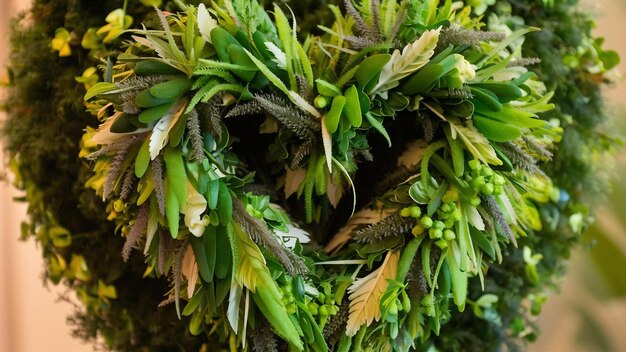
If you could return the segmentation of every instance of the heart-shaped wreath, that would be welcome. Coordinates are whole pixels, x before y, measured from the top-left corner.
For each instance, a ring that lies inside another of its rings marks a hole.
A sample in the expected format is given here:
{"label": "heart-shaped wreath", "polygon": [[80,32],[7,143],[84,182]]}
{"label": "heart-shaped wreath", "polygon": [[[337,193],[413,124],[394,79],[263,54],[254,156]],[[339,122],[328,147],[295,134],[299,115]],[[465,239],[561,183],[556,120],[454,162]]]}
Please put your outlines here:
{"label": "heart-shaped wreath", "polygon": [[[78,166],[85,184],[77,193],[82,213],[100,225],[106,217],[124,239],[120,265],[110,250],[119,239],[80,240],[75,234],[113,237],[110,230],[90,232],[88,223],[67,231],[65,216],[31,208],[34,219],[30,229],[45,246],[49,277],[56,283],[65,277],[89,311],[79,321],[87,338],[100,332],[114,349],[160,348],[253,350],[356,351],[495,349],[509,337],[532,339],[522,302],[528,300],[537,314],[563,255],[585,225],[587,213],[579,206],[581,185],[600,183],[593,176],[568,174],[590,166],[592,155],[604,152],[611,141],[592,132],[597,121],[584,121],[590,112],[575,110],[585,94],[591,98],[583,103],[593,113],[598,106],[598,83],[617,60],[613,52],[601,50],[600,43],[561,35],[546,18],[560,18],[589,39],[590,20],[574,13],[569,2],[528,1],[514,7],[504,1],[488,8],[490,1],[386,0],[347,1],[334,5],[294,2],[291,6],[244,0],[220,0],[205,4],[167,3],[170,12],[134,5],[109,12],[104,26],[91,28],[72,17],[80,6],[69,1],[64,28],[57,28],[51,47],[61,56],[88,55],[76,61],[84,74],[76,79],[86,87],[85,106],[99,121],[82,136]],[[18,114],[6,127],[17,170],[24,177],[32,207],[38,206],[38,187],[26,153],[20,147]],[[590,154],[583,157],[567,149],[583,129]],[[159,294],[176,308],[156,313]],[[106,203],[106,211],[91,200],[87,189],[93,189]],[[143,26],[132,30],[132,16],[146,16]],[[56,6],[36,3],[33,14]],[[20,83],[20,65],[14,58],[15,81]],[[554,43],[579,48],[573,53],[558,48]],[[160,278],[169,278],[169,289],[160,285]],[[12,101],[26,98],[18,89]],[[552,157],[563,138],[564,149]],[[578,83],[579,92],[567,92]]]}

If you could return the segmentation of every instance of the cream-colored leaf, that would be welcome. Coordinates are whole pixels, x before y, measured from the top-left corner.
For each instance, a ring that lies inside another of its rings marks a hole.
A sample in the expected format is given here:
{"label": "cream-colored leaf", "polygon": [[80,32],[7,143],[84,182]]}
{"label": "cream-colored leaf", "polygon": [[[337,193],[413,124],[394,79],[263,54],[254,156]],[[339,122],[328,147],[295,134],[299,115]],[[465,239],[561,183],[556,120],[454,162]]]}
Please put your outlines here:
{"label": "cream-colored leaf", "polygon": [[283,68],[281,69],[286,69],[287,63],[286,55],[277,45],[272,42],[267,41],[265,44],[267,48],[275,57],[274,61],[277,63],[278,67]]}
{"label": "cream-colored leaf", "polygon": [[106,145],[114,143],[130,135],[142,133],[149,131],[152,128],[147,128],[139,129],[135,131],[127,133],[115,133],[110,131],[111,127],[115,121],[123,115],[123,112],[118,112],[108,118],[104,123],[99,126],[98,130],[91,138],[90,142],[99,145]]}
{"label": "cream-colored leaf", "polygon": [[469,206],[465,208],[466,210],[468,220],[470,224],[480,231],[484,231],[485,229],[485,225],[482,217],[478,211],[476,207],[470,206]]}
{"label": "cream-colored leaf", "polygon": [[144,255],[147,255],[151,244],[154,237],[157,231],[159,226],[157,212],[151,209],[148,221],[146,237],[146,241],[144,249]]}
{"label": "cream-colored leaf", "polygon": [[286,167],[286,174],[284,190],[285,194],[285,198],[289,198],[293,194],[297,192],[301,185],[304,181],[306,177],[306,169],[301,168],[294,170]]}
{"label": "cream-colored leaf", "polygon": [[412,43],[407,45],[402,52],[395,50],[391,58],[383,68],[377,84],[370,92],[370,94],[382,94],[399,85],[400,80],[408,76],[421,68],[429,62],[433,54],[438,41],[441,28],[433,30],[429,30],[425,32],[416,40]]}
{"label": "cream-colored leaf", "polygon": [[170,111],[159,120],[153,129],[150,139],[149,148],[151,160],[154,160],[168,141],[169,133],[185,110],[187,104],[182,102],[174,104]]}
{"label": "cream-colored leaf", "polygon": [[206,42],[211,43],[211,31],[215,28],[219,26],[216,20],[212,18],[211,14],[210,14],[205,5],[202,2],[198,7],[197,16],[198,28],[200,32],[202,37]]}
{"label": "cream-colored leaf", "polygon": [[353,337],[358,331],[362,325],[370,325],[374,320],[378,321],[381,315],[380,308],[380,299],[387,288],[388,284],[388,280],[396,278],[399,258],[400,256],[399,251],[389,251],[380,267],[365,277],[356,280],[348,289],[350,303],[349,312],[349,316],[346,328],[346,334]]}
{"label": "cream-colored leaf", "polygon": [[288,95],[291,101],[304,111],[305,111],[318,118],[321,118],[321,115],[317,109],[306,101],[304,98],[297,93],[293,91],[288,91]]}
{"label": "cream-colored leaf", "polygon": [[184,223],[192,234],[197,237],[202,236],[206,227],[210,222],[207,216],[202,216],[207,208],[207,201],[195,188],[187,179],[186,185],[187,202],[181,205],[180,212],[185,215],[184,217]]}
{"label": "cream-colored leaf", "polygon": [[398,159],[397,164],[399,166],[403,166],[410,169],[418,165],[421,161],[423,157],[425,151],[429,144],[423,139],[419,139],[408,144],[406,149]]}
{"label": "cream-colored leaf", "polygon": [[335,179],[331,176],[327,183],[327,197],[332,207],[335,208],[337,207],[344,193],[344,190],[342,186],[335,183]]}
{"label": "cream-colored leaf", "polygon": [[196,260],[192,250],[191,246],[187,246],[183,259],[181,272],[186,278],[188,283],[187,290],[188,298],[192,298],[194,292],[198,277],[198,268]]}
{"label": "cream-colored leaf", "polygon": [[384,209],[383,208],[381,203],[377,203],[374,209],[366,208],[361,210],[353,215],[347,223],[340,229],[326,246],[324,249],[327,253],[335,253],[341,249],[351,238],[352,233],[361,226],[366,225],[373,224],[381,220],[390,215],[392,211]]}
{"label": "cream-colored leaf", "polygon": [[228,303],[227,314],[227,318],[231,327],[236,334],[238,334],[239,326],[239,317],[240,305],[243,289],[234,277],[231,282],[231,286],[230,291]]}
{"label": "cream-colored leaf", "polygon": [[303,244],[310,243],[310,234],[307,232],[297,227],[292,224],[287,224],[288,232],[283,232],[277,229],[275,232],[281,239],[283,243],[287,248],[294,249],[298,241]]}
{"label": "cream-colored leaf", "polygon": [[321,120],[321,126],[322,138],[325,155],[327,166],[330,174],[332,175],[332,138],[330,133],[327,128],[325,123],[326,115],[324,115]]}

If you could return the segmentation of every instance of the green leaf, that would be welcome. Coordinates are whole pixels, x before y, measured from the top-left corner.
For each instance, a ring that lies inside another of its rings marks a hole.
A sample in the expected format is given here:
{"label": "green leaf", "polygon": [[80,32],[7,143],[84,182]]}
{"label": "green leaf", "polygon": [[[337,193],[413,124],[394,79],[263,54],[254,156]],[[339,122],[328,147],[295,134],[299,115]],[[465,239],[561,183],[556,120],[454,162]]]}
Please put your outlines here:
{"label": "green leaf", "polygon": [[324,96],[331,97],[335,97],[341,95],[342,95],[342,93],[339,88],[334,85],[333,84],[321,79],[316,79],[318,80],[315,80],[318,93]]}
{"label": "green leaf", "polygon": [[182,155],[179,149],[171,147],[166,147],[163,154],[165,164],[167,177],[168,177],[170,187],[170,191],[175,195],[178,201],[178,204],[186,204],[187,199],[186,188],[187,177]]}
{"label": "green leaf", "polygon": [[227,231],[227,227],[221,225],[216,228],[216,253],[220,254],[219,260],[215,260],[215,278],[220,279],[224,279],[231,276],[231,266],[235,261],[237,257],[233,257],[234,249],[231,249],[231,245],[229,242],[229,237]]}
{"label": "green leaf", "polygon": [[225,183],[220,181],[219,184],[219,189],[217,206],[217,210],[220,222],[220,224],[224,225],[229,224],[232,218],[233,206],[233,202],[231,194],[229,189]]}
{"label": "green leaf", "polygon": [[138,117],[139,121],[145,124],[149,124],[154,122],[160,119],[168,113],[169,113],[171,109],[177,101],[172,102],[163,104],[152,107],[145,109],[140,113]]}
{"label": "green leaf", "polygon": [[161,99],[175,99],[180,97],[186,93],[191,87],[193,83],[193,81],[185,77],[181,78],[176,78],[165,82],[159,83],[149,88],[150,93],[155,97]]}
{"label": "green leaf", "polygon": [[335,133],[337,130],[346,101],[346,97],[339,95],[334,98],[332,104],[331,108],[326,115],[325,123],[327,128],[330,133]]}
{"label": "green leaf", "polygon": [[233,223],[233,231],[232,240],[234,253],[237,253],[237,271],[236,278],[239,283],[250,290],[254,301],[263,314],[273,327],[278,335],[286,340],[297,349],[303,350],[303,346],[298,333],[295,327],[291,321],[287,312],[285,304],[282,299],[282,295],[278,287],[265,263],[265,259],[258,247],[240,227],[237,223]]}
{"label": "green leaf", "polygon": [[142,144],[142,145],[138,152],[137,156],[135,160],[135,174],[137,178],[142,178],[146,172],[149,166],[150,160],[149,144],[150,142],[149,138],[146,138]]}
{"label": "green leaf", "polygon": [[168,227],[171,235],[175,240],[178,236],[180,217],[180,209],[178,199],[174,191],[172,186],[169,182],[169,178],[166,178],[167,189],[165,202],[165,206],[166,216]]}
{"label": "green leaf", "polygon": [[474,115],[473,120],[477,130],[481,132],[484,136],[490,140],[497,142],[507,142],[519,138],[522,134],[521,130],[514,126],[496,121],[489,118],[478,115]]}
{"label": "green leaf", "polygon": [[365,89],[372,80],[378,75],[379,75],[382,69],[390,60],[392,56],[389,54],[377,54],[369,57],[363,60],[359,66],[354,76],[356,78],[359,88]]}
{"label": "green leaf", "polygon": [[214,269],[215,269],[216,249],[216,238],[215,227],[211,226],[207,226],[202,237],[191,236],[189,237],[200,275],[204,281],[208,283],[213,281]]}
{"label": "green leaf", "polygon": [[100,95],[116,89],[117,89],[117,85],[113,83],[104,82],[101,82],[97,83],[89,89],[86,93],[84,97],[84,101],[87,101],[98,95]]}
{"label": "green leaf", "polygon": [[381,122],[375,117],[370,113],[369,112],[365,114],[365,115],[367,119],[371,126],[375,128],[386,140],[388,144],[390,148],[392,144],[391,139],[389,135]]}
{"label": "green leaf", "polygon": [[344,113],[347,118],[350,122],[353,127],[357,128],[361,126],[363,118],[362,117],[361,104],[357,88],[354,85],[347,89],[345,93],[346,101],[344,109]]}
{"label": "green leaf", "polygon": [[[453,300],[461,312],[464,311],[467,295],[467,285],[468,283],[467,272],[461,270],[453,249],[456,245],[454,242],[449,248],[446,257],[446,261],[450,270],[451,283],[452,283]],[[465,255],[461,255],[459,259],[464,261]]]}

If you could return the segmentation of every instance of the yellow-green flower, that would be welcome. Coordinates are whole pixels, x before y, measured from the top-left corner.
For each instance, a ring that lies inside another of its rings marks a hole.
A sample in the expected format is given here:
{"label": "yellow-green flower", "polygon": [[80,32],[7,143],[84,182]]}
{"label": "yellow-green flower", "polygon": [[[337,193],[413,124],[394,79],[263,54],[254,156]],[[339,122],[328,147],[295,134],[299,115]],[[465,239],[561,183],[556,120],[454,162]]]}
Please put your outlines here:
{"label": "yellow-green flower", "polygon": [[83,48],[91,50],[99,48],[101,46],[100,39],[98,33],[98,29],[96,28],[89,28],[85,34],[83,36],[81,43],[81,45]]}
{"label": "yellow-green flower", "polygon": [[93,86],[99,81],[99,77],[97,73],[97,68],[95,67],[90,67],[86,69],[85,69],[82,75],[78,77],[75,77],[75,80],[80,83],[84,84],[85,89],[88,90]]}
{"label": "yellow-green flower", "polygon": [[117,9],[108,14],[105,20],[108,24],[100,28],[96,33],[100,35],[107,34],[103,40],[104,43],[109,43],[116,39],[123,31],[131,26],[133,22],[133,18],[125,13],[124,9]]}
{"label": "yellow-green flower", "polygon": [[161,7],[162,3],[162,0],[140,0],[141,3],[146,6],[153,7]]}
{"label": "yellow-green flower", "polygon": [[53,51],[58,51],[60,57],[66,57],[71,55],[71,46],[70,48],[71,34],[64,28],[58,28],[55,32],[55,38],[53,38],[51,42],[51,46]]}

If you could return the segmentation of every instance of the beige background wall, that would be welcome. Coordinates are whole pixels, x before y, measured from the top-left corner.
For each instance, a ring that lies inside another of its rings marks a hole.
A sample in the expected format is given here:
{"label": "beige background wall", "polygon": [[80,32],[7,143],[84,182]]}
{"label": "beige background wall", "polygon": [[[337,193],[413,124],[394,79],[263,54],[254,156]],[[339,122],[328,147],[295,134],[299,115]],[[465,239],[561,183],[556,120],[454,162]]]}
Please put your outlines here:
{"label": "beige background wall", "polygon": [[[93,347],[84,345],[69,337],[69,329],[66,325],[65,318],[71,311],[71,307],[66,303],[56,303],[59,292],[55,287],[46,288],[42,286],[41,273],[43,269],[40,255],[33,241],[23,243],[18,241],[19,225],[25,211],[25,206],[10,201],[17,194],[10,186],[0,183],[0,227],[2,231],[0,239],[0,352],[45,351],[90,351]],[[580,322],[573,311],[572,299],[589,295],[584,292],[584,284],[571,277],[567,280],[563,295],[551,297],[541,322],[544,333],[538,344],[531,349],[538,351],[576,351],[575,337]],[[623,37],[626,27],[624,20],[626,13],[626,0],[586,0],[588,9],[603,15],[597,33],[607,37],[608,47],[617,48],[626,62],[626,42]],[[613,302],[606,305],[593,303],[606,322],[603,326],[614,339],[622,341],[620,350],[626,351],[626,305],[622,302]],[[4,77],[4,64],[7,53],[7,36],[8,18],[27,6],[28,0],[0,0],[0,63],[2,67],[0,77]],[[614,102],[626,109],[626,90],[622,83],[619,88],[610,93]],[[626,72],[626,65],[622,64],[621,72]],[[5,158],[0,152],[0,160],[5,162]]]}

